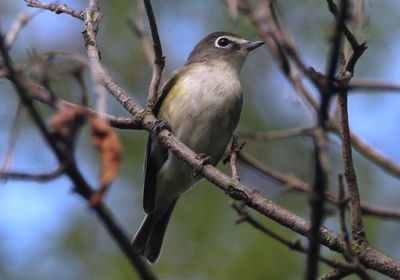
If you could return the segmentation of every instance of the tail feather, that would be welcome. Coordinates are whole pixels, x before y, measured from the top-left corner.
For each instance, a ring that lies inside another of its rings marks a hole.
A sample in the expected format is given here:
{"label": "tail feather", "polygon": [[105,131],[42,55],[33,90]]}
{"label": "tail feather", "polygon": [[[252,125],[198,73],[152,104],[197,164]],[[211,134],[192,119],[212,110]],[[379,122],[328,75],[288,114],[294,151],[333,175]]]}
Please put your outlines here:
{"label": "tail feather", "polygon": [[153,216],[151,212],[150,214],[146,215],[139,229],[135,235],[131,243],[132,247],[133,247],[143,256],[146,248],[146,245],[153,227],[154,222],[153,221]]}
{"label": "tail feather", "polygon": [[161,250],[163,241],[167,227],[169,221],[175,205],[176,201],[175,200],[161,219],[160,219],[154,224],[150,234],[146,245],[145,254],[146,259],[151,263],[155,263],[158,259],[160,255]]}
{"label": "tail feather", "polygon": [[142,223],[138,231],[132,240],[131,245],[143,256],[151,263],[155,263],[158,259],[160,255],[161,250],[164,237],[168,223],[176,202],[176,199],[170,206],[166,212],[161,218],[156,220],[153,216],[153,212],[149,213],[145,218]]}

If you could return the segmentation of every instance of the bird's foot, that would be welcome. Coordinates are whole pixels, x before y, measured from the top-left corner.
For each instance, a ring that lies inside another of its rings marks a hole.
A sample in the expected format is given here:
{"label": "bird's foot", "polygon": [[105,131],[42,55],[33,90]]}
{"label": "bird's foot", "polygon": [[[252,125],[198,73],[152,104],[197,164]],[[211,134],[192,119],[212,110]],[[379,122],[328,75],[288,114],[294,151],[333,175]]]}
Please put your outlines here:
{"label": "bird's foot", "polygon": [[153,125],[152,130],[153,133],[157,134],[163,130],[164,129],[171,131],[171,127],[166,121],[162,119],[157,119]]}

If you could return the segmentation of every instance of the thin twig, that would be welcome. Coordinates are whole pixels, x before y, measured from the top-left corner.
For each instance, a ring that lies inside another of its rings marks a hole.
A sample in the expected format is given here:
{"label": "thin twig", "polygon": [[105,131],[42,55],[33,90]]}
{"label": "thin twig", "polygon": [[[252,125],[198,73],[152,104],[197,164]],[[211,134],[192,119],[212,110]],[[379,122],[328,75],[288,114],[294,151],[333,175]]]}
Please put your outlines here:
{"label": "thin twig", "polygon": [[11,164],[13,155],[14,153],[15,146],[18,139],[18,134],[20,130],[22,114],[22,110],[23,108],[20,102],[18,105],[14,119],[11,126],[10,136],[9,137],[5,156],[0,168],[1,173],[2,172],[7,172]]}
{"label": "thin twig", "polygon": [[95,84],[94,88],[97,99],[96,111],[101,115],[104,115],[106,112],[106,91],[102,81],[101,75],[102,69],[100,62],[100,53],[99,49],[97,45],[96,37],[98,29],[102,17],[98,0],[90,0],[89,5],[86,10],[84,20],[85,26],[85,30],[83,33],[88,56],[92,79]]}
{"label": "thin twig", "polygon": [[64,174],[65,170],[65,168],[64,167],[60,167],[55,170],[51,172],[47,173],[37,174],[32,174],[20,172],[10,171],[0,171],[0,178],[4,179],[21,180],[36,181],[41,182],[45,182],[56,179],[57,178]]}
{"label": "thin twig", "polygon": [[74,77],[78,84],[80,89],[79,99],[79,104],[84,107],[88,107],[89,97],[89,93],[88,89],[84,76],[84,71],[83,67],[79,67],[76,71],[72,73],[73,78]]}
{"label": "thin twig", "polygon": [[[382,170],[396,177],[400,178],[400,165],[396,163],[386,156],[382,154],[376,149],[368,144],[359,137],[354,133],[350,131],[350,139],[352,144],[354,148],[358,151],[364,156],[373,162],[378,166],[382,168]],[[339,136],[341,135],[341,126],[339,122],[335,120],[331,120],[328,125],[329,126],[329,130]]]}
{"label": "thin twig", "polygon": [[160,40],[156,21],[150,0],[144,0],[144,3],[150,27],[153,42],[154,56],[154,64],[152,76],[148,92],[147,110],[152,111],[157,99],[157,95],[163,69],[165,65],[165,57],[163,56],[162,47]]}
{"label": "thin twig", "polygon": [[[271,168],[266,164],[261,162],[257,159],[248,153],[241,151],[238,155],[238,159],[244,163],[281,184],[285,188],[284,191],[289,190],[293,190],[298,191],[304,193],[310,193],[310,188],[309,184],[296,177],[292,174],[288,175]],[[385,218],[399,220],[400,218],[400,209],[391,209],[389,208],[371,204],[370,202],[363,202],[361,206],[363,214],[373,216],[371,217]],[[325,192],[325,194],[327,201],[335,205],[339,205],[339,199],[334,193],[330,192]],[[349,207],[347,203],[345,207]]]}
{"label": "thin twig", "polygon": [[40,1],[34,0],[25,0],[26,3],[28,7],[32,7],[51,11],[57,14],[61,14],[64,13],[81,20],[83,21],[84,19],[84,14],[82,11],[78,11],[70,8],[65,4],[51,3],[41,3]]}
{"label": "thin twig", "polygon": [[37,15],[40,13],[38,12],[30,14],[29,14],[22,12],[16,17],[16,18],[14,22],[5,37],[5,44],[6,48],[10,49],[17,37],[20,32],[25,25]]}
{"label": "thin twig", "polygon": [[[255,27],[259,35],[266,43],[272,53],[273,57],[288,80],[292,85],[296,91],[298,93],[307,101],[306,104],[310,106],[313,112],[318,111],[318,104],[304,85],[301,79],[301,69],[303,69],[306,73],[308,69],[302,61],[296,49],[292,43],[285,39],[282,33],[281,33],[273,15],[269,1],[258,1],[257,5],[254,8],[250,3],[250,1],[240,1],[238,7],[242,12],[246,14]],[[295,60],[297,67],[290,63],[288,55],[291,55]]]}
{"label": "thin twig", "polygon": [[314,132],[315,128],[292,128],[290,129],[280,130],[276,131],[260,132],[253,133],[243,132],[238,133],[238,136],[245,139],[246,140],[258,141],[275,140],[283,139],[300,136],[312,136]]}
{"label": "thin twig", "polygon": [[354,253],[351,247],[351,243],[349,235],[346,224],[345,211],[346,205],[348,201],[345,197],[345,192],[343,179],[343,175],[339,173],[338,178],[338,196],[339,202],[338,206],[339,210],[339,214],[340,226],[344,241],[346,246],[346,251],[342,254],[344,255],[346,260],[350,260],[354,257]]}
{"label": "thin twig", "polygon": [[[350,132],[347,101],[347,91],[346,89],[350,81],[354,74],[354,68],[356,63],[366,49],[366,43],[359,44],[350,30],[345,29],[344,33],[352,48],[352,53],[348,61],[343,60],[338,78],[338,82],[341,89],[339,93],[338,99],[340,115],[340,127],[342,142],[342,151],[345,168],[345,175],[350,198],[350,205],[353,237],[358,243],[366,242],[366,238],[362,218],[362,213],[360,203],[360,197],[356,174],[355,172],[352,155],[351,139]],[[336,4],[331,0],[327,0],[331,12],[337,17]]]}
{"label": "thin twig", "polygon": [[383,91],[396,92],[400,92],[400,84],[396,83],[383,81],[367,80],[355,80],[357,81],[352,81],[348,86],[347,90],[350,91]]}
{"label": "thin twig", "polygon": [[[300,253],[307,254],[307,248],[302,245],[302,243],[298,240],[294,242],[285,238],[264,226],[264,225],[257,221],[254,217],[249,214],[244,205],[238,205],[237,203],[233,203],[232,208],[239,214],[240,218],[236,223],[246,222],[255,228],[259,230],[290,249]],[[347,263],[329,259],[329,258],[319,255],[318,255],[317,259],[334,268],[339,268],[346,271],[352,271],[356,268],[351,264]]]}
{"label": "thin twig", "polygon": [[366,240],[362,219],[360,204],[360,195],[359,195],[357,179],[355,171],[353,164],[349,126],[347,104],[347,93],[343,93],[339,95],[339,103],[341,119],[341,128],[343,152],[343,156],[345,167],[345,175],[350,197],[350,205],[352,221],[352,226],[353,238],[358,241],[362,242]]}
{"label": "thin twig", "polygon": [[143,12],[144,8],[142,0],[138,0],[137,3],[136,10],[136,14],[134,19],[128,21],[128,24],[131,29],[134,33],[138,39],[143,50],[149,65],[153,65],[154,61],[154,52],[148,39],[145,34],[144,29],[143,16]]}
{"label": "thin twig", "polygon": [[339,173],[338,179],[339,185],[338,183],[338,188],[339,208],[340,226],[344,241],[345,241],[346,249],[343,253],[343,255],[346,261],[351,264],[355,266],[355,273],[362,279],[368,280],[372,280],[372,277],[368,273],[365,268],[361,265],[357,255],[354,251],[352,247],[351,242],[347,228],[346,224],[345,211],[347,201],[345,198],[344,184],[343,179],[343,175]]}
{"label": "thin twig", "polygon": [[339,280],[344,278],[353,273],[352,271],[346,271],[339,269],[334,269],[325,274],[320,277],[318,277],[318,280]]}

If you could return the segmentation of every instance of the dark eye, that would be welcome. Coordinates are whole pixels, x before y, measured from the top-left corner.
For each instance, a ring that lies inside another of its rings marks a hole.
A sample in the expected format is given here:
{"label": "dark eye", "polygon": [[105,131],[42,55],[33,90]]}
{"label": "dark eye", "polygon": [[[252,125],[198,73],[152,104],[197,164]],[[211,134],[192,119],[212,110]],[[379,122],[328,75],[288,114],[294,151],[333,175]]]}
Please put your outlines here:
{"label": "dark eye", "polygon": [[218,47],[226,47],[231,43],[230,40],[224,37],[219,39],[218,38],[217,43],[216,41]]}

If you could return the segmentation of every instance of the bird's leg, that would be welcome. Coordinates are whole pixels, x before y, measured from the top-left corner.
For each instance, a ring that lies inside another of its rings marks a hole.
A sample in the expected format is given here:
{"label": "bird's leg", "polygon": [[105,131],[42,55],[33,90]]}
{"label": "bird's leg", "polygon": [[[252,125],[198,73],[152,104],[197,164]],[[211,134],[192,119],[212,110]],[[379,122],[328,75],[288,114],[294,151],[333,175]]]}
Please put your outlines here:
{"label": "bird's leg", "polygon": [[152,128],[152,132],[153,134],[157,134],[161,132],[164,128],[165,129],[169,131],[171,131],[172,130],[170,125],[164,120],[163,119],[159,119],[155,121]]}

